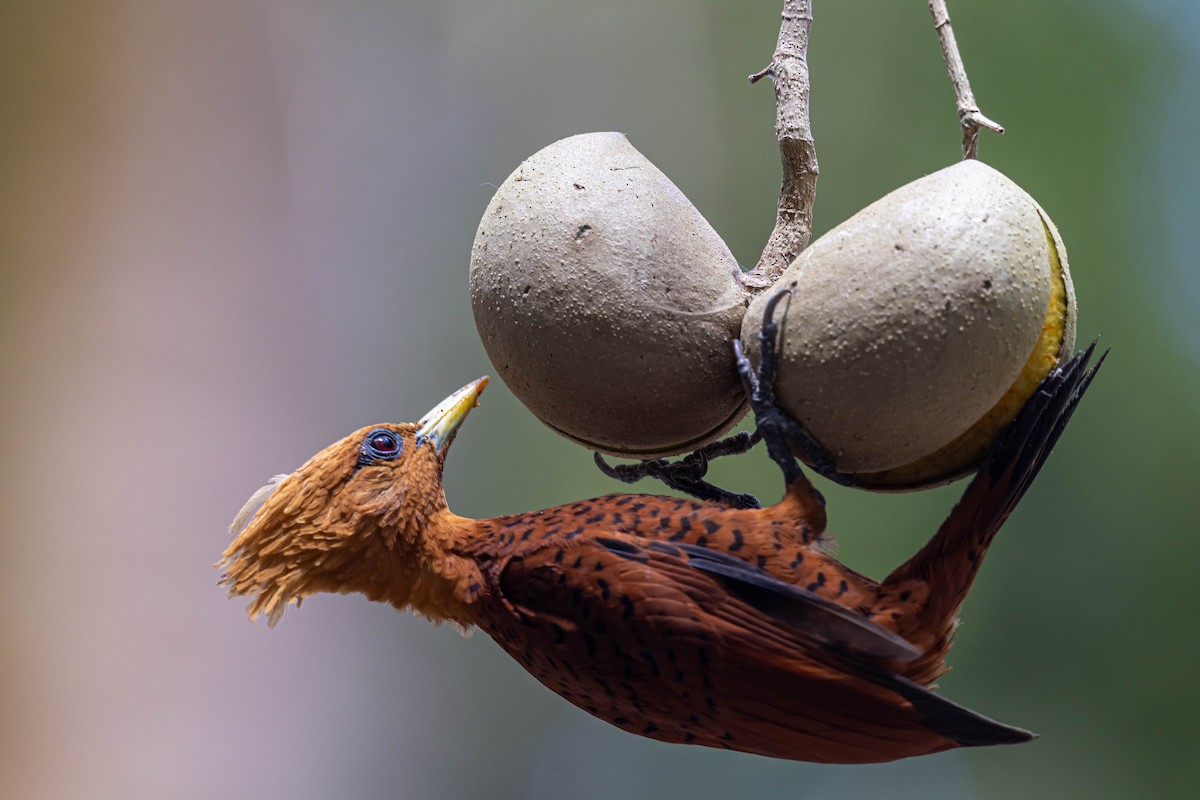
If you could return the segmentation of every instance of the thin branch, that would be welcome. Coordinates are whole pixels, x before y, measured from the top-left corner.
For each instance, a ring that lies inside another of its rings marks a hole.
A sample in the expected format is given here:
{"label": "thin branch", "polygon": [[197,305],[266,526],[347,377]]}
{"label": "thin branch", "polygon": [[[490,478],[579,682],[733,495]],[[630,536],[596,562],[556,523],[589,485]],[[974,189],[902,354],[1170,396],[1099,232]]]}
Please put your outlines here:
{"label": "thin branch", "polygon": [[964,159],[976,159],[977,153],[979,130],[985,128],[1003,135],[1004,129],[1000,124],[983,115],[977,105],[957,46],[945,0],[928,0],[928,4],[942,49],[948,72],[953,86],[958,113],[963,134],[963,145]]}
{"label": "thin branch", "polygon": [[775,227],[755,268],[742,276],[743,285],[753,293],[771,286],[781,273],[808,244],[812,235],[812,208],[815,198],[818,167],[809,116],[810,83],[807,62],[807,49],[812,19],[812,0],[785,0],[777,46],[771,62],[767,67],[748,77],[752,83],[769,76],[773,80],[776,98],[776,134],[782,162],[782,178]]}

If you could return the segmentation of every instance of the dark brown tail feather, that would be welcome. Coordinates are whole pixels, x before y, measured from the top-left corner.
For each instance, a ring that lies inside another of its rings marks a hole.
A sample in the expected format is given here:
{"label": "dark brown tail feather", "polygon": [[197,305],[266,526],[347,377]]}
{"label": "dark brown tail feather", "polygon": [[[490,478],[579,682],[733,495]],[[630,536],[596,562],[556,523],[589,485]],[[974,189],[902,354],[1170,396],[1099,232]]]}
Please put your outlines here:
{"label": "dark brown tail feather", "polygon": [[888,687],[909,701],[921,724],[930,730],[965,747],[1025,743],[1038,737],[1035,733],[999,722],[958,704],[902,676],[894,674],[878,666],[863,664],[860,660],[856,667],[858,671],[872,678],[877,683]]}

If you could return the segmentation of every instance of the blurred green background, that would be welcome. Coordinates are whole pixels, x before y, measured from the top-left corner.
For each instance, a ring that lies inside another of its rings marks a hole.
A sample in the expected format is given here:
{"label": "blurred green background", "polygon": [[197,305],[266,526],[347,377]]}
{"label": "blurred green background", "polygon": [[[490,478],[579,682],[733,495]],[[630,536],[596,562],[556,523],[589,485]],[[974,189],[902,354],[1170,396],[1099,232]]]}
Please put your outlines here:
{"label": "blurred green background", "polygon": [[[1019,182],[1052,214],[1067,241],[1080,302],[1080,340],[1101,335],[1114,354],[1038,483],[1008,525],[972,594],[943,689],[952,699],[1043,734],[1034,744],[947,754],[875,767],[823,767],[651,742],[609,728],[546,691],[482,635],[469,639],[356,597],[316,597],[274,630],[244,621],[243,602],[226,600],[213,569],[233,515],[252,490],[356,426],[412,418],[489,366],[474,331],[465,280],[475,226],[494,188],[527,156],[563,135],[620,129],[694,200],[744,263],[753,263],[772,225],[778,178],[771,88],[744,80],[771,57],[779,3],[543,0],[410,2],[10,0],[0,4],[0,365],[4,384],[0,585],[0,796],[7,798],[722,798],[726,797],[1051,798],[1193,797],[1200,780],[1200,642],[1193,626],[1200,547],[1196,462],[1200,455],[1200,277],[1193,265],[1200,241],[1200,12],[1190,0],[950,2],[957,33],[980,105],[1009,132],[982,140],[981,156]],[[951,94],[924,2],[817,2],[811,52],[813,122],[821,168],[815,227],[821,232],[893,188],[958,158],[958,134]],[[490,517],[613,491],[584,452],[544,429],[496,382],[455,444],[446,480],[457,513]],[[825,487],[846,562],[879,577],[925,541],[961,489],[882,498]],[[779,479],[758,453],[718,467],[720,481],[774,497]]]}

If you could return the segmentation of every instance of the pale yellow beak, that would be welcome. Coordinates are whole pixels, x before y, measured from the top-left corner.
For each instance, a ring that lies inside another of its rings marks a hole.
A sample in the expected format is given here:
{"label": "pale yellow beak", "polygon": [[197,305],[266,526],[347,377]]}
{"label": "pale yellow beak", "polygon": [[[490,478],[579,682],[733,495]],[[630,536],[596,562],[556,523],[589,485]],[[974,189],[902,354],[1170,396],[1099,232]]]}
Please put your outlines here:
{"label": "pale yellow beak", "polygon": [[470,412],[477,404],[477,399],[488,383],[488,376],[483,376],[459,389],[441,402],[419,420],[416,435],[416,444],[419,446],[427,442],[433,445],[436,451],[440,454],[452,439],[455,433]]}

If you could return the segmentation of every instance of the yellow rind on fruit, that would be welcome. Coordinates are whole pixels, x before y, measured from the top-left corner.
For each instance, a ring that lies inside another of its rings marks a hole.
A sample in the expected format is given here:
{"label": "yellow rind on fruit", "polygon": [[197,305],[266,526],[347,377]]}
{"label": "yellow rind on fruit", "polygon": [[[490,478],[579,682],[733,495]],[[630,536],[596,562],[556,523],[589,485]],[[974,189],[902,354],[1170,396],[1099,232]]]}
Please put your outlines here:
{"label": "yellow rind on fruit", "polygon": [[[1051,271],[1051,292],[1045,322],[1036,345],[1017,379],[1001,399],[971,428],[946,446],[911,464],[891,470],[874,473],[863,473],[855,476],[860,483],[875,489],[899,491],[917,488],[929,488],[951,482],[971,472],[980,462],[1000,431],[1012,421],[1025,403],[1052,369],[1058,365],[1074,346],[1074,325],[1067,322],[1074,317],[1074,299],[1068,287],[1069,275],[1065,268],[1065,251],[1061,251],[1050,226],[1046,225]],[[1043,216],[1043,225],[1049,221]]]}

